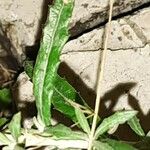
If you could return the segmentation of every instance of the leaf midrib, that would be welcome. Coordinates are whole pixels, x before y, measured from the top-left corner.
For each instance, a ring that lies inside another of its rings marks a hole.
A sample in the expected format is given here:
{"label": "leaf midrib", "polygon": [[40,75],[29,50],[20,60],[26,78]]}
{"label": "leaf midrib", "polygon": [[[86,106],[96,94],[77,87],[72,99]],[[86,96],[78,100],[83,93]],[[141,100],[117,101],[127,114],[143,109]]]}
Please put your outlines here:
{"label": "leaf midrib", "polygon": [[[52,45],[53,45],[54,39],[57,29],[57,27],[58,27],[61,14],[64,7],[64,2],[63,5],[61,9],[60,10],[60,14],[59,12],[58,18],[56,23],[56,27],[54,31],[53,32],[51,40],[52,38],[51,42],[52,41],[51,43],[53,43],[51,44],[49,49],[52,49]],[[43,74],[44,74],[44,79],[41,81],[43,81],[42,84],[41,97],[42,99],[43,97],[44,89],[45,81],[46,73],[48,65],[49,60],[50,52],[48,54],[48,58],[46,62],[46,66]],[[43,104],[42,107],[44,106]],[[43,111],[43,108],[42,109]]]}

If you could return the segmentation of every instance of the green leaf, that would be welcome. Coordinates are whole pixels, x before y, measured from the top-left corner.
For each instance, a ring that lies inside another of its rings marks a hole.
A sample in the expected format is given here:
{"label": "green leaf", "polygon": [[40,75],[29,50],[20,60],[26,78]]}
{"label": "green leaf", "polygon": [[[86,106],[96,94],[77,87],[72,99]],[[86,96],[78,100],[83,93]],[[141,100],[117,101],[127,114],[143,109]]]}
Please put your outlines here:
{"label": "green leaf", "polygon": [[10,140],[6,137],[8,136],[5,136],[1,131],[0,133],[0,146],[7,145],[11,144],[10,143]]}
{"label": "green leaf", "polygon": [[10,130],[12,135],[17,142],[18,140],[18,139],[21,134],[21,113],[20,112],[16,114],[15,114],[12,119],[8,126],[9,130]]}
{"label": "green leaf", "polygon": [[138,150],[132,146],[121,141],[111,140],[112,139],[108,139],[104,141],[107,142],[113,149],[114,150]]}
{"label": "green leaf", "polygon": [[25,150],[25,148],[24,148],[19,145],[15,145],[14,150]]}
{"label": "green leaf", "polygon": [[7,146],[3,147],[3,150],[25,150],[25,149],[18,145],[12,145],[14,144]]}
{"label": "green leaf", "polygon": [[71,119],[75,122],[77,122],[76,116],[75,114],[75,110],[73,106],[72,106],[68,103],[67,103],[65,99],[68,99],[74,101],[78,101],[77,97],[78,98],[80,98],[78,94],[77,94],[75,90],[67,81],[62,78],[58,76],[57,75],[57,80],[55,80],[54,91],[53,97],[52,98],[52,102],[55,108],[56,109]]}
{"label": "green leaf", "polygon": [[24,64],[23,64],[25,72],[26,72],[28,76],[32,79],[33,75],[33,66],[34,62],[33,61],[25,60]]}
{"label": "green leaf", "polygon": [[84,131],[89,134],[90,134],[90,127],[87,120],[85,116],[81,110],[80,108],[75,108],[75,111],[77,119],[79,123],[79,124],[83,130]]}
{"label": "green leaf", "polygon": [[[54,85],[54,93],[52,97],[52,104],[54,105],[55,109],[59,111],[65,115],[69,118],[71,119],[76,123],[77,123],[77,119],[75,114],[75,110],[74,107],[67,103],[66,102],[65,100],[66,99],[72,100],[73,101],[78,102],[83,105],[84,105],[90,110],[89,106],[88,106],[76,91],[66,80],[62,78],[58,75],[57,74],[56,79]],[[26,72],[31,79],[32,79],[33,75],[33,61],[28,61],[28,60],[24,62],[24,67]],[[64,100],[64,96],[65,98]]]}
{"label": "green leaf", "polygon": [[5,123],[9,120],[5,118],[0,118],[0,126],[1,128],[4,124],[5,126]]}
{"label": "green leaf", "polygon": [[55,108],[56,109],[71,119],[76,123],[77,123],[77,120],[74,107],[69,103],[67,101],[69,100],[84,106],[86,109],[87,110],[92,112],[92,110],[85,102],[76,91],[66,80],[62,78],[58,75],[57,74],[54,86],[54,93],[52,98],[52,102]]}
{"label": "green leaf", "polygon": [[0,92],[0,107],[3,106],[8,106],[11,102],[11,94],[10,89],[4,88],[5,89],[1,89]]}
{"label": "green leaf", "polygon": [[150,132],[149,130],[146,136],[149,137],[150,137]]}
{"label": "green leaf", "polygon": [[38,55],[37,57],[33,75],[34,90],[34,94],[36,99],[36,104],[38,112],[38,121],[45,126],[49,126],[50,124],[51,115],[50,110],[52,98],[54,91],[54,90],[53,86],[56,78],[58,66],[60,61],[59,59],[61,51],[69,36],[68,33],[68,24],[72,13],[73,7],[73,0],[69,0],[67,4],[64,4],[63,0],[55,0],[55,1],[54,5],[50,8],[49,14],[46,25],[43,32],[43,37]]}
{"label": "green leaf", "polygon": [[104,143],[99,141],[94,141],[93,144],[93,149],[96,150],[114,150],[108,143]]}
{"label": "green leaf", "polygon": [[135,116],[129,120],[128,120],[127,124],[128,123],[131,128],[137,135],[141,136],[145,136],[145,134],[139,122],[139,119]]}
{"label": "green leaf", "polygon": [[77,140],[84,139],[84,141],[87,137],[87,135],[85,133],[81,132],[73,131],[68,127],[65,126],[61,124],[59,124],[53,127],[47,127],[44,132],[43,135],[45,134],[47,136],[51,136],[55,139],[59,139],[60,141],[60,139],[69,140]]}
{"label": "green leaf", "polygon": [[107,131],[113,128],[114,126],[125,123],[127,121],[133,117],[137,114],[137,111],[119,111],[121,112],[116,112],[116,113],[109,117],[104,119],[97,129],[95,135],[96,140],[100,135],[101,135]]}

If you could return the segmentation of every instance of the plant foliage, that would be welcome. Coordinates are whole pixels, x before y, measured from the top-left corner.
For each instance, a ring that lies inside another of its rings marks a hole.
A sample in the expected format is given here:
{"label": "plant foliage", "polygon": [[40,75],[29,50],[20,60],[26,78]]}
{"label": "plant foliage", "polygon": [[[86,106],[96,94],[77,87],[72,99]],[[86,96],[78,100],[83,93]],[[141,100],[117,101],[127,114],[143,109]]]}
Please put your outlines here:
{"label": "plant foliage", "polygon": [[[0,146],[3,146],[3,149],[16,149],[20,150],[28,148],[39,149],[44,146],[50,146],[50,149],[68,149],[72,148],[81,149],[87,149],[89,140],[90,130],[89,115],[93,115],[92,110],[84,101],[79,95],[73,87],[64,79],[60,77],[57,73],[57,71],[60,61],[59,59],[61,51],[69,36],[68,31],[68,26],[70,18],[72,13],[74,1],[72,0],[55,0],[53,5],[49,9],[49,15],[45,26],[43,32],[43,36],[40,48],[34,69],[34,73],[32,68],[33,64],[28,63],[25,69],[32,79],[32,74],[33,72],[34,95],[35,95],[37,110],[38,111],[37,120],[34,116],[34,125],[39,129],[33,128],[29,130],[21,128],[21,112],[16,113],[7,125],[8,119],[4,118],[0,118],[0,126],[3,130],[0,133]],[[145,135],[137,117],[136,118],[137,111],[119,111],[114,114],[106,118],[100,120],[95,132],[94,133],[94,139],[92,139],[92,145],[94,150],[137,150],[133,146],[137,147],[144,148],[148,145],[149,141],[149,137],[145,138],[140,142],[132,144],[132,145],[122,141],[113,140],[109,138],[104,134],[124,123],[127,122],[131,128],[137,135],[141,136]],[[55,109],[56,109],[73,120],[80,130],[80,128],[85,132],[79,131],[75,131],[68,127],[62,124],[58,124],[55,126],[51,126],[51,107],[52,103]],[[10,90],[6,89],[0,90],[0,98],[1,102],[6,104],[10,103],[11,96],[10,94]],[[141,146],[144,142],[146,146]],[[42,126],[42,131],[41,133],[40,126]]]}
{"label": "plant foliage", "polygon": [[117,125],[125,123],[125,122],[134,117],[137,113],[137,111],[119,111],[121,112],[116,112],[116,113],[109,117],[104,119],[97,129],[95,135],[95,139],[97,139],[100,135],[104,134],[104,133],[112,128]]}
{"label": "plant foliage", "polygon": [[52,97],[54,93],[54,86],[56,79],[58,66],[59,64],[59,58],[61,51],[69,36],[68,33],[68,24],[72,13],[73,7],[73,0],[69,0],[68,3],[64,3],[64,1],[62,0],[56,0],[54,4],[50,9],[49,14],[46,25],[43,31],[43,37],[38,55],[36,61],[36,63],[34,69],[33,81],[34,83],[34,93],[36,100],[36,104],[38,112],[38,121],[44,125],[47,126],[51,125],[50,124],[51,114],[50,109],[52,101]]}
{"label": "plant foliage", "polygon": [[11,102],[11,94],[10,89],[6,88],[4,88],[0,90],[0,109],[2,105],[5,106],[9,105]]}

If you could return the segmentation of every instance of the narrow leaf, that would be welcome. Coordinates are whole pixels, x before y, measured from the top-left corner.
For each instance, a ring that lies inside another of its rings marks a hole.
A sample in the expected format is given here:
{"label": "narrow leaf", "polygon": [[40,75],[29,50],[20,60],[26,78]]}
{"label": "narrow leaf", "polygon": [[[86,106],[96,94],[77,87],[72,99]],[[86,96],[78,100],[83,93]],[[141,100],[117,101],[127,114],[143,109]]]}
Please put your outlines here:
{"label": "narrow leaf", "polygon": [[112,134],[117,130],[119,125],[115,125],[114,127],[109,130],[108,129],[108,134]]}
{"label": "narrow leaf", "polygon": [[28,76],[32,79],[33,75],[33,66],[34,62],[33,61],[25,60],[24,64],[23,64],[25,72],[26,72]]}
{"label": "narrow leaf", "polygon": [[78,94],[79,93],[76,93],[75,89],[64,79],[58,76],[57,75],[57,80],[55,80],[54,91],[53,97],[52,98],[52,102],[55,108],[56,109],[71,119],[75,122],[77,122],[76,115],[75,116],[75,111],[74,107],[69,104],[64,100],[66,99],[64,98],[69,99],[73,101],[78,101],[78,99],[81,99]]}
{"label": "narrow leaf", "polygon": [[10,140],[1,132],[0,133],[0,146],[6,145],[10,144]]}
{"label": "narrow leaf", "polygon": [[117,112],[111,116],[107,118],[105,118],[97,129],[95,135],[96,140],[100,135],[101,135],[115,126],[121,124],[125,123],[127,121],[133,117],[137,114],[137,111],[119,111],[121,112]]}
{"label": "narrow leaf", "polygon": [[46,136],[50,136],[54,138],[52,139],[56,139],[58,140],[63,139],[68,140],[66,139],[71,140],[77,140],[84,139],[84,141],[87,137],[87,135],[85,133],[81,132],[73,131],[68,127],[65,126],[61,124],[59,124],[53,127],[47,127],[42,135],[43,137],[45,133]]}
{"label": "narrow leaf", "polygon": [[149,130],[146,136],[149,137],[150,137],[150,132]]}
{"label": "narrow leaf", "polygon": [[73,7],[73,0],[69,0],[67,4],[62,1],[64,0],[57,0],[53,1],[55,2],[53,6],[51,7],[50,8],[49,14],[46,25],[44,29],[43,37],[38,55],[37,57],[33,75],[34,89],[34,94],[36,99],[36,103],[38,112],[38,120],[44,124],[42,125],[49,126],[50,124],[51,115],[50,110],[52,97],[54,92],[53,85],[54,84],[57,73],[57,69],[59,64],[59,58],[61,51],[69,36],[68,33],[68,26],[69,20],[71,16]]}
{"label": "narrow leaf", "polygon": [[104,143],[99,141],[94,141],[93,144],[93,149],[96,150],[114,150],[108,143]]}
{"label": "narrow leaf", "polygon": [[81,110],[80,108],[75,108],[75,111],[77,119],[79,123],[79,124],[83,130],[84,131],[89,134],[90,134],[90,127],[87,120],[85,116]]}
{"label": "narrow leaf", "polygon": [[73,149],[71,150],[75,149],[73,150],[82,149],[87,149],[88,145],[88,141],[86,140],[71,140],[67,139],[67,140],[62,139],[62,140],[53,139],[50,137],[44,137],[39,135],[27,134],[26,133],[26,137],[25,146],[28,147],[32,147],[30,148],[35,147],[33,146],[40,147],[49,146],[53,148],[55,145],[55,149],[63,150],[67,150],[68,148],[68,150]]}
{"label": "narrow leaf", "polygon": [[3,149],[1,150],[26,150],[18,145],[10,144],[10,145],[3,147]]}
{"label": "narrow leaf", "polygon": [[0,118],[0,127],[1,127],[9,120],[5,118]]}
{"label": "narrow leaf", "polygon": [[[77,119],[75,114],[75,110],[74,107],[67,103],[66,102],[64,98],[80,103],[82,105],[84,105],[88,108],[86,109],[90,109],[89,107],[82,98],[70,84],[63,78],[62,78],[58,75],[57,74],[56,79],[54,85],[55,91],[54,89],[54,93],[52,97],[52,104],[53,104],[55,109],[59,111],[76,123],[77,123]],[[26,72],[31,79],[33,78],[33,61],[27,61],[29,60],[25,61],[23,65]]]}
{"label": "narrow leaf", "polygon": [[8,126],[10,131],[11,131],[11,133],[15,140],[18,141],[18,139],[21,134],[21,113],[20,112],[16,114],[15,114],[12,119]]}
{"label": "narrow leaf", "polygon": [[25,148],[24,148],[19,145],[15,145],[14,149],[17,150],[25,150]]}
{"label": "narrow leaf", "polygon": [[145,134],[139,122],[139,119],[135,116],[129,120],[128,120],[127,124],[128,123],[131,128],[137,135],[141,136],[145,136]]}
{"label": "narrow leaf", "polygon": [[113,149],[114,150],[137,150],[137,149],[130,145],[121,141],[111,140],[112,139],[108,139],[104,141],[107,142]]}
{"label": "narrow leaf", "polygon": [[87,110],[92,112],[92,110],[82,98],[76,91],[66,80],[62,78],[58,75],[57,75],[54,86],[54,93],[52,98],[52,102],[55,108],[56,109],[71,119],[76,123],[77,123],[77,120],[74,107],[72,106],[67,102],[66,103],[66,99],[69,100],[73,101],[80,104],[80,105],[84,106]]}
{"label": "narrow leaf", "polygon": [[4,88],[5,89],[1,89],[0,92],[0,108],[2,106],[6,106],[10,104],[11,102],[11,94],[10,89]]}

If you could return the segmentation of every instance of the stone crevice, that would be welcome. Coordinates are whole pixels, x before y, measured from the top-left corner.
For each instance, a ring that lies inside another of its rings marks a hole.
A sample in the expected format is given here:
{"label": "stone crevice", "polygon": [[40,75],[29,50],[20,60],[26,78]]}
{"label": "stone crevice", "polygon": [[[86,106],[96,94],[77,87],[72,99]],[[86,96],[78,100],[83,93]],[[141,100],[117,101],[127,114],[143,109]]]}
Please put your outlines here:
{"label": "stone crevice", "polygon": [[[86,53],[100,51],[104,49],[100,48],[98,49],[85,49],[87,50],[84,49],[80,50],[82,49],[78,50],[76,50],[74,51],[75,50],[64,52],[62,52],[61,55],[66,55],[72,53]],[[123,51],[128,50],[133,51],[131,50],[136,51],[137,49],[141,49],[147,46],[148,45],[150,45],[150,42],[146,42],[143,46],[136,47],[124,48],[113,48],[115,49],[111,48],[109,48],[106,50],[113,51],[121,51],[122,50]]]}
{"label": "stone crevice", "polygon": [[[75,39],[80,36],[93,30],[96,28],[105,26],[106,22],[107,24],[108,13],[107,15],[108,9],[108,3],[104,8],[102,7],[98,8],[101,10],[91,13],[90,17],[86,16],[86,18],[82,17],[80,19],[78,18],[73,17],[76,16],[76,11],[74,15],[74,13],[70,24],[70,29],[71,39]],[[117,0],[116,2],[115,0],[113,14],[112,20],[114,20],[114,21],[130,15],[131,16],[135,15],[137,12],[150,7],[150,1],[148,0],[139,1],[141,0],[133,1],[129,0],[127,1],[121,0]],[[81,10],[83,9],[79,8],[79,12]],[[87,7],[86,9],[88,10]]]}

